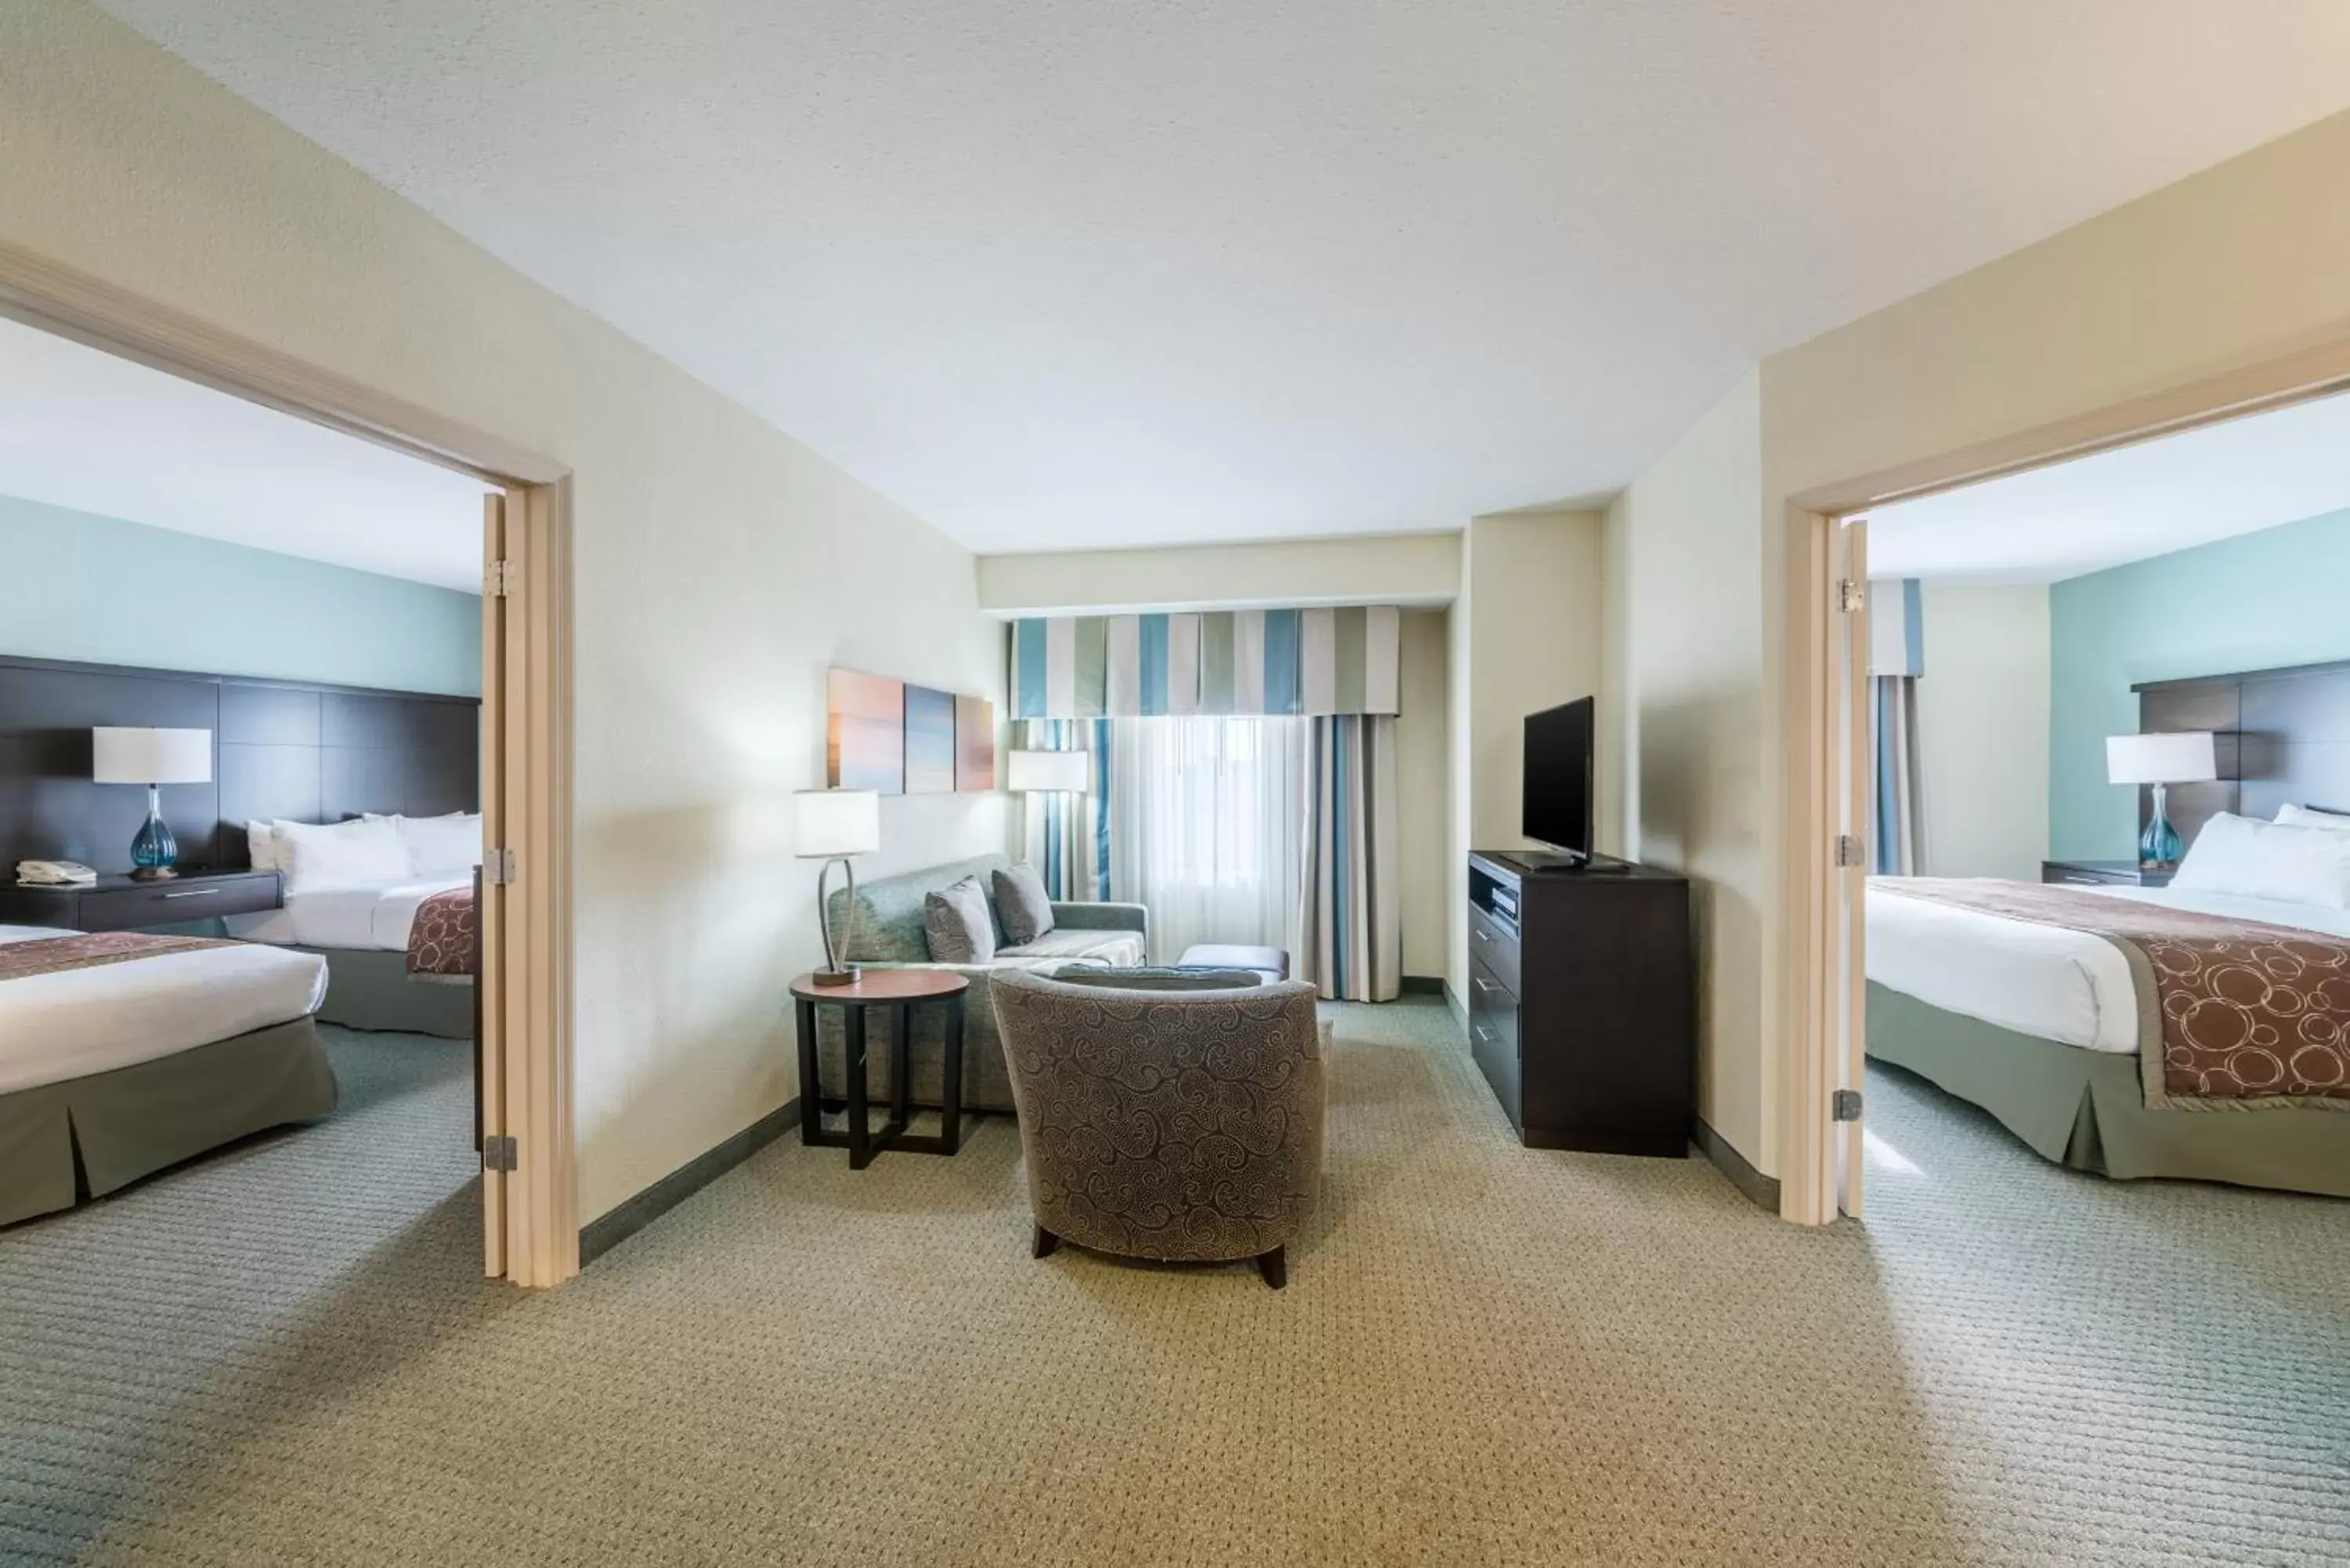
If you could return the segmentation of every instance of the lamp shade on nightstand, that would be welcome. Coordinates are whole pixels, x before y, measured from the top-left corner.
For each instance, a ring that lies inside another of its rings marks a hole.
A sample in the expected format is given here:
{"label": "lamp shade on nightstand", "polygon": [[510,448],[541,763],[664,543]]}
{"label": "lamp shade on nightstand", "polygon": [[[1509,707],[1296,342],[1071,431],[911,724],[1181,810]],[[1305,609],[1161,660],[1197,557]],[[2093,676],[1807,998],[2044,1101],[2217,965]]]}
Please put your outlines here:
{"label": "lamp shade on nightstand", "polygon": [[2210,732],[2181,732],[2109,736],[2106,741],[2109,782],[2116,784],[2144,784],[2210,781],[2218,778],[2215,736]]}
{"label": "lamp shade on nightstand", "polygon": [[1090,753],[1081,751],[1014,750],[1007,754],[1006,786],[1011,792],[1085,793],[1090,788]]}
{"label": "lamp shade on nightstand", "polygon": [[162,784],[212,782],[212,731],[202,729],[98,727],[92,729],[93,782],[106,784]]}

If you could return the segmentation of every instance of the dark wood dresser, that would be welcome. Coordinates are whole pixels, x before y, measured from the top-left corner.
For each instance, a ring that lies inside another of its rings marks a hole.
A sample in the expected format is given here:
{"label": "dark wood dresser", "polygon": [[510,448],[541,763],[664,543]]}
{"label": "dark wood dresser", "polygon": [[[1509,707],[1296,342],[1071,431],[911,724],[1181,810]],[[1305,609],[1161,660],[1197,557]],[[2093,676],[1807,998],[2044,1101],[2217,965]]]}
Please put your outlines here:
{"label": "dark wood dresser", "polygon": [[1469,857],[1471,1051],[1525,1146],[1669,1158],[1687,1156],[1693,1110],[1695,1056],[1695,976],[1690,888],[1685,877],[1658,868],[1609,861],[1606,869],[1545,870],[1511,852],[1478,851]]}

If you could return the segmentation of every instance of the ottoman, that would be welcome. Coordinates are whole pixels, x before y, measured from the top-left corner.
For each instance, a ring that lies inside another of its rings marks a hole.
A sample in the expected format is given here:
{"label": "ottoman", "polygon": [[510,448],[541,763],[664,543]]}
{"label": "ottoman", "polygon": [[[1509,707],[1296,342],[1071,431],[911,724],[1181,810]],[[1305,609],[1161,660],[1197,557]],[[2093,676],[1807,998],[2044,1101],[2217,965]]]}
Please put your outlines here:
{"label": "ottoman", "polygon": [[1287,980],[1289,972],[1288,953],[1279,949],[1243,945],[1199,944],[1186,949],[1177,961],[1179,967],[1253,970],[1264,977],[1267,984]]}

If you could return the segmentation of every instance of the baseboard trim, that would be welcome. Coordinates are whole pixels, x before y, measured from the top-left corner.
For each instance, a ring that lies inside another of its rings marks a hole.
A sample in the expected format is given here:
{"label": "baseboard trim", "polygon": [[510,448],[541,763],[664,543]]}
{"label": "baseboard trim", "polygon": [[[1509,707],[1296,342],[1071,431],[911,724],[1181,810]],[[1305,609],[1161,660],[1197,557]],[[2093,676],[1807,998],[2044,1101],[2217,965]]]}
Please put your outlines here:
{"label": "baseboard trim", "polygon": [[1445,993],[1445,981],[1442,977],[1405,975],[1399,981],[1399,991],[1401,994],[1420,994],[1441,995]]}
{"label": "baseboard trim", "polygon": [[800,1102],[796,1097],[669,1174],[581,1228],[579,1252],[583,1267],[795,1127],[800,1120]]}
{"label": "baseboard trim", "polygon": [[1781,1186],[1779,1179],[1761,1174],[1740,1152],[1700,1117],[1692,1117],[1691,1141],[1724,1175],[1736,1189],[1756,1205],[1774,1215],[1780,1213]]}

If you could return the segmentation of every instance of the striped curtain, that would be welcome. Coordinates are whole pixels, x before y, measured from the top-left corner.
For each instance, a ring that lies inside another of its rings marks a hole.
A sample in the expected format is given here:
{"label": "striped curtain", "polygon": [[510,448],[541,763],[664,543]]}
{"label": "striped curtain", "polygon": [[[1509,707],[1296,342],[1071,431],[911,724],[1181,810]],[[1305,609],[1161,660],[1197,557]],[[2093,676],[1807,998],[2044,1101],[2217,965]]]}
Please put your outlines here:
{"label": "striped curtain", "polygon": [[1160,716],[1263,716],[1392,713],[1399,711],[1400,611],[1394,606],[1025,618],[1014,622],[1011,639],[1011,717],[1050,720]]}
{"label": "striped curtain", "polygon": [[1921,799],[1921,768],[1918,741],[1918,686],[1923,672],[1923,637],[1920,585],[1918,579],[1879,579],[1870,583],[1870,739],[1875,800],[1870,818],[1871,867],[1877,875],[1920,875],[1926,868],[1924,813]]}
{"label": "striped curtain", "polygon": [[1049,897],[1057,901],[1107,901],[1110,898],[1110,827],[1112,809],[1111,728],[1107,720],[1035,720],[1020,722],[1017,747],[1029,750],[1077,750],[1093,753],[1087,793],[1035,792],[1024,796],[1024,856],[1038,868]]}
{"label": "striped curtain", "polygon": [[1326,1000],[1391,1001],[1400,992],[1399,857],[1396,802],[1395,719],[1389,715],[1335,715],[1315,719],[1309,757],[1302,978],[1313,979]]}

